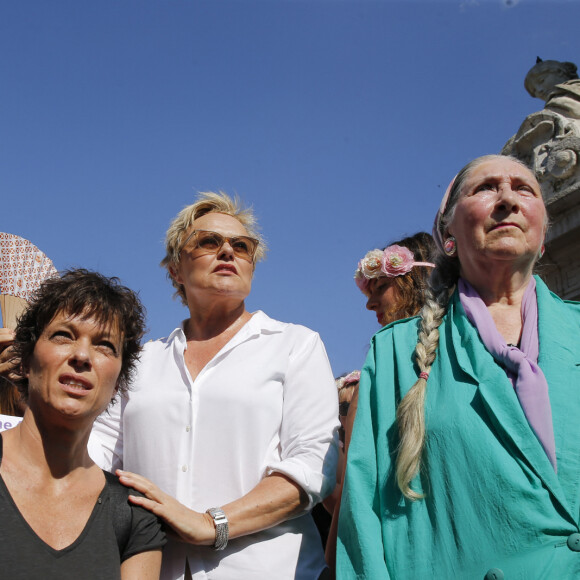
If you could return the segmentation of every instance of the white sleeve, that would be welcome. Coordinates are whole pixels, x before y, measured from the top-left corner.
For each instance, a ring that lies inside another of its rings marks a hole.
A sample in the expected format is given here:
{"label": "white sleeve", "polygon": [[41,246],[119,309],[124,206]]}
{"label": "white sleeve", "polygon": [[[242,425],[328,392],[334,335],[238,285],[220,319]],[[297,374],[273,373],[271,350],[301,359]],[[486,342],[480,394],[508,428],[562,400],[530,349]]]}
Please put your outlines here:
{"label": "white sleeve", "polygon": [[268,465],[267,474],[278,472],[285,474],[302,487],[309,497],[309,509],[333,491],[335,485],[338,454],[338,399],[332,372],[324,346],[318,334],[309,331],[309,335],[300,341],[296,341],[295,347],[291,353],[285,379],[282,423],[280,432],[281,452],[281,460]]}
{"label": "white sleeve", "polygon": [[123,444],[122,415],[125,399],[117,396],[112,404],[96,419],[90,436],[88,445],[89,455],[98,466],[107,471],[113,472],[117,469],[123,469]]}

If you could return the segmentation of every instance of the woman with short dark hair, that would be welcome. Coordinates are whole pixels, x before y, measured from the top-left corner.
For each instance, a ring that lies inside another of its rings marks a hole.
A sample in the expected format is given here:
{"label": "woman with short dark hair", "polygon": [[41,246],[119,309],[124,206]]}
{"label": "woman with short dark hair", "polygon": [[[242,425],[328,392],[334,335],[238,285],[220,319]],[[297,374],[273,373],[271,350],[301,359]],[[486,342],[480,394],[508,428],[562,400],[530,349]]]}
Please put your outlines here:
{"label": "woman with short dark hair", "polygon": [[119,284],[118,280],[83,270],[73,270],[44,282],[18,323],[13,344],[14,357],[19,367],[18,387],[27,404],[21,424],[0,434],[0,558],[3,574],[12,579],[41,578],[59,580],[64,578],[142,580],[159,578],[161,551],[165,537],[156,518],[144,509],[129,504],[127,490],[110,474],[103,472],[89,457],[87,444],[94,420],[111,402],[116,392],[126,390],[139,355],[144,326],[144,311],[135,293]]}

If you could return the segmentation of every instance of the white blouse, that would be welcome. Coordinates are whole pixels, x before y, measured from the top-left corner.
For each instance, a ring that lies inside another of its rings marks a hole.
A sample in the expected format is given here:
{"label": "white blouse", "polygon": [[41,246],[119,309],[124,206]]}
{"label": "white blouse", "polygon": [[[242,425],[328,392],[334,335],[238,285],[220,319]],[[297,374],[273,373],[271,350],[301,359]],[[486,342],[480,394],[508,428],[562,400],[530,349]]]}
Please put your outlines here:
{"label": "white blouse", "polygon": [[[128,395],[101,415],[95,424],[89,447],[93,459],[106,470],[121,468],[144,475],[181,502],[199,512],[234,501],[251,491],[265,476],[274,472],[283,473],[300,485],[310,498],[309,509],[334,489],[337,455],[338,406],[336,389],[326,352],[318,334],[302,326],[277,322],[259,310],[203,369],[193,382],[184,361],[186,338],[181,326],[167,338],[146,343],[134,384]],[[183,579],[186,557],[194,579],[229,579],[240,578],[315,579],[324,567],[323,551],[317,531],[310,514],[306,513],[268,530],[231,540],[223,552],[170,540],[164,551],[161,580]]]}

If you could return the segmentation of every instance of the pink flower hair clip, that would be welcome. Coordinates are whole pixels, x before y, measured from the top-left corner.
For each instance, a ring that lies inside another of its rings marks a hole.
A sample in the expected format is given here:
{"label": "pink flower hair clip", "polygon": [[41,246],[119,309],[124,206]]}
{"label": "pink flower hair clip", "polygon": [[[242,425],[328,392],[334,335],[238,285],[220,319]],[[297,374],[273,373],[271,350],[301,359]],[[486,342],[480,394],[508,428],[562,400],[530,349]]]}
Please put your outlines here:
{"label": "pink flower hair clip", "polygon": [[435,267],[435,264],[428,262],[416,262],[414,258],[414,254],[407,248],[395,244],[388,247],[383,251],[376,249],[369,252],[366,255],[359,263],[354,276],[355,282],[359,288],[363,293],[368,294],[368,288],[371,279],[378,278],[383,276],[390,277],[402,276],[409,272],[416,266]]}
{"label": "pink flower hair clip", "polygon": [[359,382],[361,373],[359,370],[355,370],[343,377],[336,379],[336,385],[339,392],[343,388],[357,383]]}

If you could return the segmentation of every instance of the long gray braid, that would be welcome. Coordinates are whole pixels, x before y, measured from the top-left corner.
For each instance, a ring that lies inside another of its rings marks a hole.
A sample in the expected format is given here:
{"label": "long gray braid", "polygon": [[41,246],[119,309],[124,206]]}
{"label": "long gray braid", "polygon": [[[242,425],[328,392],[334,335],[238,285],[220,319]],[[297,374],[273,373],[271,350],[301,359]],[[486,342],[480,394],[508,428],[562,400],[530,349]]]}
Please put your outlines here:
{"label": "long gray braid", "polygon": [[[439,327],[447,310],[450,297],[455,289],[459,276],[459,262],[457,258],[445,255],[442,245],[443,235],[452,219],[457,202],[466,180],[472,170],[483,162],[506,157],[497,155],[487,155],[475,159],[466,165],[457,175],[451,185],[446,206],[441,210],[442,214],[441,219],[437,219],[433,234],[436,239],[439,251],[435,259],[436,266],[429,281],[425,304],[420,312],[418,340],[415,350],[415,359],[421,375],[401,401],[397,410],[397,420],[399,435],[399,443],[396,464],[396,476],[398,485],[404,495],[412,501],[424,497],[410,488],[411,480],[420,472],[426,435],[425,414],[425,403],[427,383],[426,378],[436,357],[439,340]],[[522,162],[515,158],[508,158],[526,167]]]}

